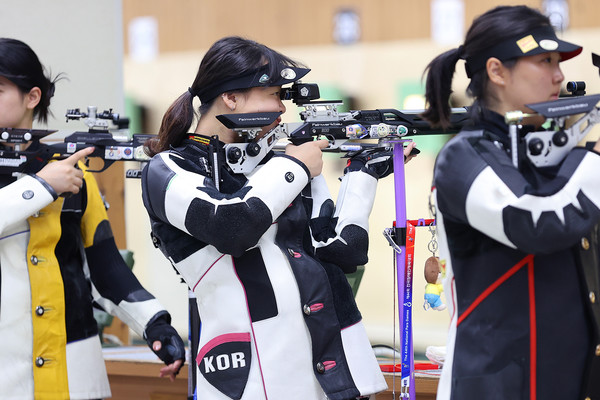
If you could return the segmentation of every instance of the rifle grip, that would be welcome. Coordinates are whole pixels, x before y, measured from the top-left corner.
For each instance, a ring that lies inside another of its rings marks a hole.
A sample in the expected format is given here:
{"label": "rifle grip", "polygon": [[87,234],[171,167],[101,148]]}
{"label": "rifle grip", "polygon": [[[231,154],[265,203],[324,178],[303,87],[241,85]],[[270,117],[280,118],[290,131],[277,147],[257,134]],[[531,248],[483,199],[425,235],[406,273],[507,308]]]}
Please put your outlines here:
{"label": "rifle grip", "polygon": [[316,139],[311,136],[308,136],[304,137],[299,137],[289,138],[290,142],[294,145],[296,146],[300,145],[304,143],[310,142],[315,140]]}

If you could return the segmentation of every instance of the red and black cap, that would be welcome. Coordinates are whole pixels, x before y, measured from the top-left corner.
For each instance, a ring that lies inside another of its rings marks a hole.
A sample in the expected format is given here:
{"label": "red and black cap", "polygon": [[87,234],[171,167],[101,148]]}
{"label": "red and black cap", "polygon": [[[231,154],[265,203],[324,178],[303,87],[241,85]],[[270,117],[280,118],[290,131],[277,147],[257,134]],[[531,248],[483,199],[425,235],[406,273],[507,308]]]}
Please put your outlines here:
{"label": "red and black cap", "polygon": [[582,47],[578,45],[558,39],[552,26],[544,26],[526,34],[517,35],[488,48],[480,53],[476,55],[466,57],[465,69],[469,78],[476,72],[484,68],[488,59],[493,56],[501,61],[505,61],[520,57],[534,55],[547,52],[559,52],[563,61],[567,60],[576,56],[582,52]]}
{"label": "red and black cap", "polygon": [[278,75],[274,76],[269,76],[270,67],[268,64],[252,70],[241,76],[236,76],[226,80],[218,82],[205,88],[198,90],[198,92],[193,94],[199,97],[202,103],[207,103],[219,95],[224,93],[241,89],[246,89],[256,87],[262,87],[281,86],[295,82],[305,76],[311,69],[291,66],[282,66],[278,71]]}

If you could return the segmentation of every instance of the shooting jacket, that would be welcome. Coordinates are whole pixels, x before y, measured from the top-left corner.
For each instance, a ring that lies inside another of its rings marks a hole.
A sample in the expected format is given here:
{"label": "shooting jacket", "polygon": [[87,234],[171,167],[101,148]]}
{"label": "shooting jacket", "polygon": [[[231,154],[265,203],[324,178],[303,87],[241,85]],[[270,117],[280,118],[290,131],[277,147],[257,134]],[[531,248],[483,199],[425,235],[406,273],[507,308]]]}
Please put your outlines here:
{"label": "shooting jacket", "polygon": [[110,391],[92,306],[93,300],[111,314],[119,317],[142,336],[146,325],[156,313],[166,313],[155,298],[142,288],[123,260],[116,247],[108,221],[105,207],[95,180],[91,173],[84,171],[84,188],[77,194],[66,198],[60,197],[42,180],[30,175],[24,175],[10,184],[4,175],[0,196],[3,212],[0,218],[0,362],[0,399],[81,399],[110,397]]}
{"label": "shooting jacket", "polygon": [[305,166],[291,157],[271,154],[247,176],[232,173],[227,167],[221,168],[220,189],[215,188],[206,145],[208,139],[199,135],[183,143],[181,147],[156,155],[142,172],[143,200],[149,214],[155,243],[170,260],[196,295],[201,326],[197,358],[197,394],[201,399],[351,399],[385,390],[386,385],[371,347],[343,270],[350,272],[367,261],[368,234],[367,225],[375,194],[376,179],[363,172],[348,173],[343,178],[336,209],[322,175],[311,180]]}
{"label": "shooting jacket", "polygon": [[446,359],[438,391],[438,399],[594,399],[600,397],[600,346],[599,327],[600,315],[598,222],[600,218],[600,155],[584,148],[574,148],[558,167],[536,169],[525,157],[520,157],[520,170],[514,167],[511,160],[507,126],[500,115],[484,110],[481,121],[449,141],[439,154],[435,165],[434,180],[441,257],[446,263],[444,286],[451,318]]}

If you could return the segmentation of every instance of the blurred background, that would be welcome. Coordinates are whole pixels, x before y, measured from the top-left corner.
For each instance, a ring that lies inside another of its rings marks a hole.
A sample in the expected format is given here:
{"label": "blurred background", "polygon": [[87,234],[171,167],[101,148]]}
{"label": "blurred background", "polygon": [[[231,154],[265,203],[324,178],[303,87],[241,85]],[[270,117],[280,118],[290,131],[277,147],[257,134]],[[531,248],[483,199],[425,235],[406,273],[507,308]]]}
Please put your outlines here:
{"label": "blurred background", "polygon": [[[214,0],[27,0],[1,0],[0,36],[17,38],[28,43],[53,75],[64,72],[69,79],[59,83],[51,108],[55,114],[46,127],[66,132],[86,129],[77,122],[66,123],[63,116],[67,108],[98,106],[99,110],[111,109],[131,118],[132,133],[156,133],[163,114],[170,104],[190,86],[203,55],[212,43],[223,36],[240,35],[264,43],[313,69],[303,81],[319,84],[322,99],[343,100],[347,109],[397,108],[402,110],[424,108],[422,74],[429,61],[441,52],[460,45],[473,18],[496,5],[526,4],[540,9],[551,17],[562,38],[584,46],[581,56],[562,64],[566,80],[586,81],[588,94],[600,92],[598,69],[591,64],[591,52],[600,53],[600,3],[596,0],[533,0],[529,1],[465,0],[320,0],[230,0],[226,2]],[[188,326],[187,289],[168,262],[150,241],[148,220],[142,204],[139,180],[124,179],[124,170],[137,166],[120,162],[99,175],[100,186],[110,206],[109,215],[119,247],[132,250],[135,258],[134,272],[145,287],[163,303],[173,316],[173,323],[183,337],[187,338]],[[356,298],[372,344],[399,345],[397,308],[395,304],[394,253],[382,233],[395,219],[393,178],[380,181],[370,224],[370,255]],[[417,228],[413,289],[413,323],[415,352],[422,353],[428,345],[444,346],[449,319],[447,311],[423,310],[425,280],[422,273],[425,260],[432,255],[427,246],[435,238],[428,228]],[[435,156],[449,135],[412,137],[422,154],[405,166],[408,219],[432,218],[428,205]],[[344,164],[337,154],[325,154],[326,164],[325,175],[335,198]],[[469,105],[465,92],[467,79],[460,61],[455,73],[453,106]],[[299,121],[298,109],[292,104],[287,105],[284,122]]]}

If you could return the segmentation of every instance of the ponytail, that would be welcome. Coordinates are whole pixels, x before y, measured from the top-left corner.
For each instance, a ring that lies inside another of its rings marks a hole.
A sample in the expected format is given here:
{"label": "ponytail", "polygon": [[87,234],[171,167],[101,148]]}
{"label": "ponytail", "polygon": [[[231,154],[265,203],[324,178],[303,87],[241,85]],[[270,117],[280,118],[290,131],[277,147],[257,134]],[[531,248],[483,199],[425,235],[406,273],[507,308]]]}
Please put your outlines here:
{"label": "ponytail", "polygon": [[51,99],[54,95],[55,91],[55,86],[58,81],[67,78],[62,74],[58,74],[54,79],[46,78],[46,77],[40,82],[42,87],[40,87],[41,91],[41,96],[40,101],[34,110],[34,115],[40,123],[47,123],[48,116],[53,114],[49,110]]}
{"label": "ponytail", "polygon": [[426,86],[425,97],[427,106],[421,117],[429,122],[432,126],[446,128],[450,125],[450,106],[449,101],[452,90],[452,81],[455,70],[456,64],[463,56],[463,49],[461,45],[460,47],[443,53],[432,60],[426,68],[424,74],[426,74]]}
{"label": "ponytail", "polygon": [[[491,47],[520,34],[525,34],[540,27],[551,26],[549,19],[537,10],[523,5],[518,6],[497,6],[474,19],[465,37],[464,44],[456,49],[450,50],[436,57],[425,69],[426,79],[426,91],[425,95],[427,107],[421,116],[433,126],[447,128],[450,124],[449,118],[451,111],[449,101],[452,90],[452,80],[457,61],[461,59],[468,60],[486,53]],[[488,90],[489,80],[486,69],[482,68],[469,73],[470,82],[466,91],[468,95],[474,98],[473,111],[480,107],[487,108],[493,100],[494,93]],[[503,65],[508,68],[512,68],[516,63],[516,58],[502,61]],[[476,113],[472,111],[471,118],[476,118]]]}
{"label": "ponytail", "polygon": [[188,90],[178,97],[172,105],[167,110],[162,119],[157,138],[149,139],[144,145],[144,149],[147,155],[151,157],[158,153],[169,149],[170,146],[177,146],[186,136],[191,126],[195,116],[195,112],[193,106],[194,95]]}

